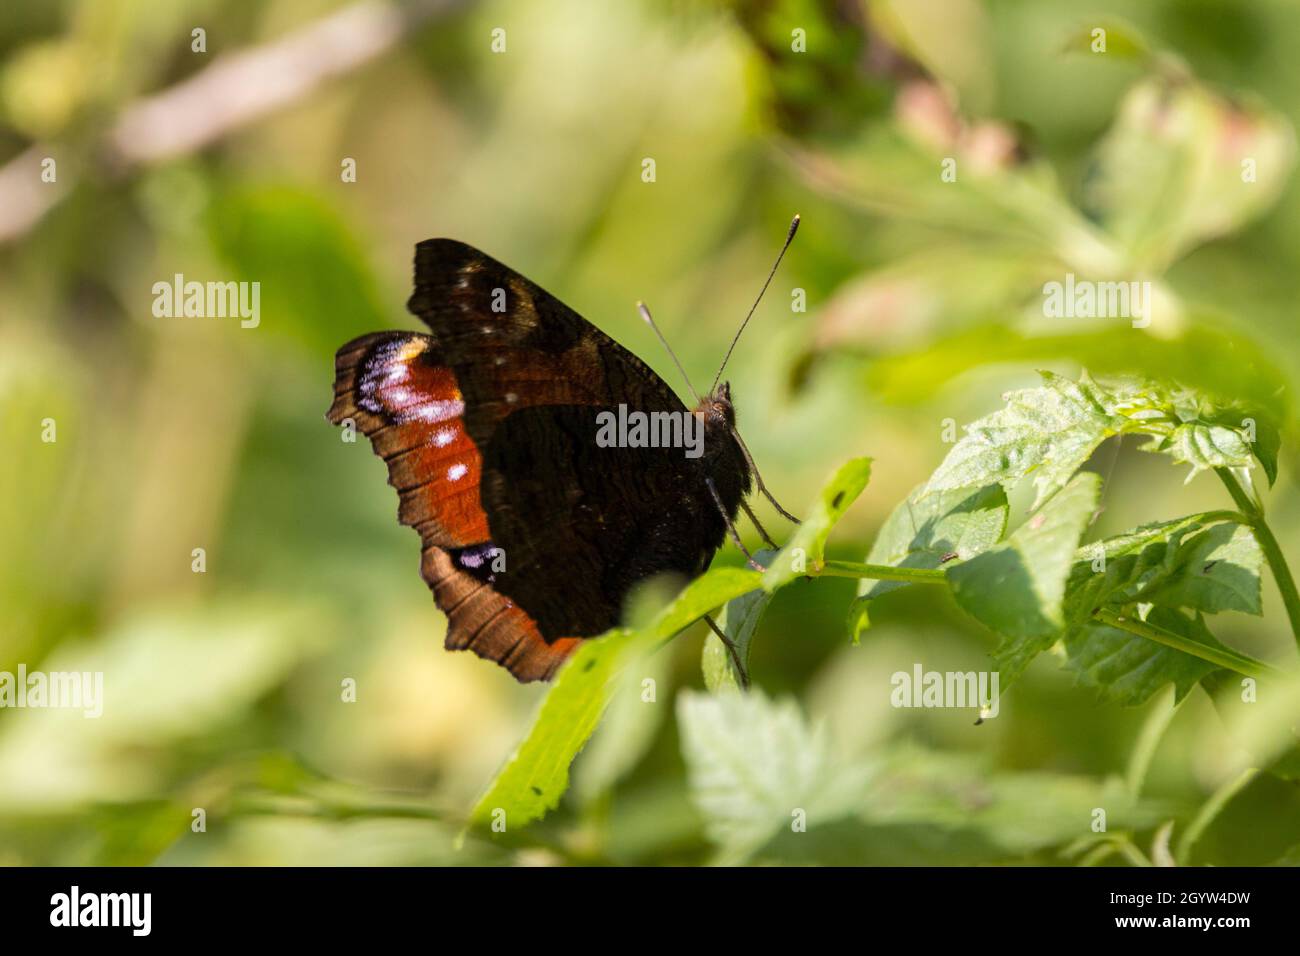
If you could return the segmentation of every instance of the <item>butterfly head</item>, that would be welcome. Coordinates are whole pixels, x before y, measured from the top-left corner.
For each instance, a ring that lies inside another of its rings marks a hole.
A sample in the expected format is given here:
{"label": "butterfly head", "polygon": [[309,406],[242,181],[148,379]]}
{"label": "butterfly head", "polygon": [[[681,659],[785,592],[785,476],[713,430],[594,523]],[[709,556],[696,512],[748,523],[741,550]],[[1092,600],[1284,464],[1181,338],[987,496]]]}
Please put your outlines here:
{"label": "butterfly head", "polygon": [[730,384],[724,381],[711,393],[702,400],[695,410],[704,414],[706,422],[729,430],[735,427],[735,412],[731,397]]}

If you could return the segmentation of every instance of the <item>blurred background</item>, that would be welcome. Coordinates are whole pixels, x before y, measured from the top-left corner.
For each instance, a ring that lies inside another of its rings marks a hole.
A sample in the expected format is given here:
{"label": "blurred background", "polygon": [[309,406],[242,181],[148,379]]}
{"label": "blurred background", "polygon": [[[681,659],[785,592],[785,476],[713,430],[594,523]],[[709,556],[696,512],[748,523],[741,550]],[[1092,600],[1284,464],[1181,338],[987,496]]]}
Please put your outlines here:
{"label": "blurred background", "polygon": [[[442,651],[444,623],[418,573],[418,538],[398,525],[382,462],[326,424],[336,347],[365,331],[418,325],[406,311],[413,244],[434,235],[466,240],[536,281],[679,384],[670,362],[633,309],[644,298],[698,387],[710,379],[797,211],[804,225],[729,368],[741,428],[776,496],[798,513],[834,467],[854,455],[874,456],[872,483],[831,539],[833,555],[862,561],[883,518],[945,456],[952,428],[996,409],[1001,392],[1035,382],[1035,369],[1146,372],[1268,405],[1284,428],[1282,474],[1265,499],[1285,551],[1300,562],[1296,421],[1289,385],[1300,372],[1294,305],[1300,290],[1300,210],[1292,132],[1300,105],[1300,9],[1287,2],[1007,0],[838,0],[408,3],[60,0],[0,6],[0,669],[103,671],[105,712],[0,709],[0,864],[334,864],[705,863],[719,850],[694,804],[671,699],[700,685],[700,628],[659,654],[661,707],[611,717],[574,766],[575,784],[558,813],[507,840],[454,840],[473,801],[527,729],[543,692],[472,656]],[[888,676],[899,669],[986,669],[994,640],[936,590],[903,589],[872,605],[873,629],[853,648],[843,623],[855,582],[818,579],[781,590],[754,640],[753,679],[823,727],[833,759],[891,766],[895,820],[847,851],[837,840],[775,841],[758,858],[806,863],[1077,863],[1091,808],[1131,774],[1135,752],[1164,725],[1168,694],[1131,709],[1099,701],[1045,654],[979,727],[967,711],[892,709]],[[1249,761],[1199,688],[1172,715],[1110,862],[1148,861],[1164,820],[1184,824]],[[1218,481],[1108,442],[1092,466],[1110,477],[1093,537],[1228,503]],[[1297,785],[1263,774],[1244,785],[1180,863],[1267,864],[1300,844]],[[1120,321],[1043,318],[1042,284],[1064,275],[1152,280],[1159,311],[1144,335]],[[261,282],[261,321],[155,317],[153,284],[187,279]],[[1222,615],[1215,633],[1241,651],[1289,666],[1296,651],[1270,580],[1263,618]],[[758,513],[780,539],[789,529],[765,506]]]}

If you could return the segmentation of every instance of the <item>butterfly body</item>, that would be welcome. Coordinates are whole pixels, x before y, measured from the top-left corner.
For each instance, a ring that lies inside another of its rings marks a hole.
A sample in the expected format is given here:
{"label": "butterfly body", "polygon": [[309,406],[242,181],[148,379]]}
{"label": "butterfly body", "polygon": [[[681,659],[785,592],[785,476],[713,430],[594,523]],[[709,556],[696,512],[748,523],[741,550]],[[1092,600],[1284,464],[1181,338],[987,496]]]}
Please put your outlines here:
{"label": "butterfly body", "polygon": [[415,291],[408,305],[433,334],[379,331],[345,344],[336,355],[335,399],[327,417],[336,424],[353,420],[388,465],[390,483],[400,492],[399,520],[419,531],[423,545],[421,573],[449,620],[446,647],[469,650],[505,666],[520,681],[550,678],[579,641],[616,627],[630,590],[660,573],[692,578],[705,571],[752,483],[746,456],[734,435],[734,409],[725,382],[693,410],[703,429],[702,453],[690,458],[681,447],[646,447],[633,443],[611,447],[597,440],[601,413],[693,414],[648,366],[536,285],[470,246],[440,238],[417,245]]}

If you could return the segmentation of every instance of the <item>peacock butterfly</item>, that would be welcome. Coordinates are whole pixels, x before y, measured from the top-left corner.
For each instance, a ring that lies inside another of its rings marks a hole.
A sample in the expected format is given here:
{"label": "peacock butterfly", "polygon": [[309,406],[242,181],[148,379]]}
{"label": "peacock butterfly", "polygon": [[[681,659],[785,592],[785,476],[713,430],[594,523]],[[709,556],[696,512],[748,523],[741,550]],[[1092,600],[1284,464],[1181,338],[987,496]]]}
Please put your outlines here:
{"label": "peacock butterfly", "polygon": [[[520,682],[550,679],[579,642],[617,625],[624,600],[636,583],[665,572],[691,579],[705,570],[728,530],[743,549],[733,522],[753,486],[767,494],[738,433],[728,383],[717,384],[691,411],[645,363],[532,282],[471,246],[449,239],[430,239],[416,245],[415,288],[407,306],[433,333],[386,331],[364,335],[342,346],[336,354],[334,400],[326,418],[336,425],[353,420],[385,462],[400,499],[398,520],[421,534],[421,574],[448,619],[446,649],[466,649],[502,665]],[[601,426],[640,414],[639,422],[680,424],[680,435],[702,427],[703,447],[694,457],[673,442],[609,441]],[[787,248],[799,223],[796,216],[786,240]]]}

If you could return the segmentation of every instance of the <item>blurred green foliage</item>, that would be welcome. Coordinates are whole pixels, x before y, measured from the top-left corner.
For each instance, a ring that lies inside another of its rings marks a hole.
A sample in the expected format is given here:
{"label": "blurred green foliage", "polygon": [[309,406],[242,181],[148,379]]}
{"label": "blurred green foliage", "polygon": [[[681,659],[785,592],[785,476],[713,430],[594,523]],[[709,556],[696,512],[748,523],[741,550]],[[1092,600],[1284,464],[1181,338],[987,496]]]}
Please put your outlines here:
{"label": "blurred green foliage", "polygon": [[[344,1],[65,0],[0,6],[0,166],[34,152],[58,161],[49,210],[0,243],[0,669],[104,670],[105,716],[58,710],[0,710],[0,863],[323,864],[1148,862],[1158,825],[1172,819],[1180,863],[1259,864],[1298,859],[1300,792],[1282,773],[1242,774],[1286,756],[1287,700],[1242,706],[1231,683],[1218,694],[1144,690],[1134,708],[1103,700],[1064,666],[1070,647],[1035,656],[994,718],[974,726],[969,711],[892,708],[889,676],[900,669],[987,670],[997,641],[944,590],[906,587],[871,592],[870,626],[851,647],[844,624],[855,582],[794,580],[776,594],[747,646],[752,695],[706,695],[698,625],[654,655],[655,704],[614,708],[573,766],[574,788],[543,821],[499,836],[462,832],[478,797],[525,736],[545,690],[441,645],[444,625],[419,577],[416,539],[397,525],[381,464],[326,425],[336,346],[360,333],[404,325],[413,243],[440,234],[473,243],[546,287],[676,382],[675,373],[632,307],[645,298],[697,384],[708,381],[767,270],[791,213],[803,214],[802,230],[729,369],[741,427],[769,485],[785,503],[814,501],[825,475],[851,457],[871,455],[871,483],[829,538],[828,558],[861,561],[889,516],[950,452],[949,429],[1001,409],[1001,393],[1039,383],[1035,369],[1166,378],[1262,412],[1281,437],[1268,521],[1293,562],[1300,561],[1294,304],[1300,296],[1300,193],[1293,170],[1300,10],[1280,0],[1245,5],[993,0],[465,3],[432,17],[378,57],[192,151],[135,165],[114,162],[103,138],[132,103],[348,7]],[[1089,469],[1107,474],[1091,541],[1152,521],[1228,508],[1218,481],[1111,439],[1090,450]],[[1046,318],[1041,288],[1064,275],[1152,282],[1158,319],[1142,332],[1114,320]],[[261,323],[154,317],[151,287],[175,276],[261,282]],[[1261,616],[1227,612],[1214,622],[1218,639],[1261,660],[1293,663],[1295,649],[1273,582],[1265,576]],[[808,833],[789,832],[790,791],[813,794]],[[932,568],[944,555],[893,549],[887,563]],[[1197,812],[1217,791],[1233,798],[1198,831]],[[1008,495],[1013,526],[1034,496],[1025,482]],[[761,520],[784,544],[791,527],[762,505]],[[1083,40],[1100,24],[1115,41],[1103,54]],[[1090,831],[1094,807],[1110,808],[1108,834]],[[507,52],[491,52],[493,28],[507,29]],[[207,52],[191,51],[193,28],[206,29]],[[641,181],[642,158],[656,159],[656,182]],[[714,564],[744,565],[729,545]],[[716,658],[710,687],[731,675]],[[0,203],[0,230],[19,208]]]}

